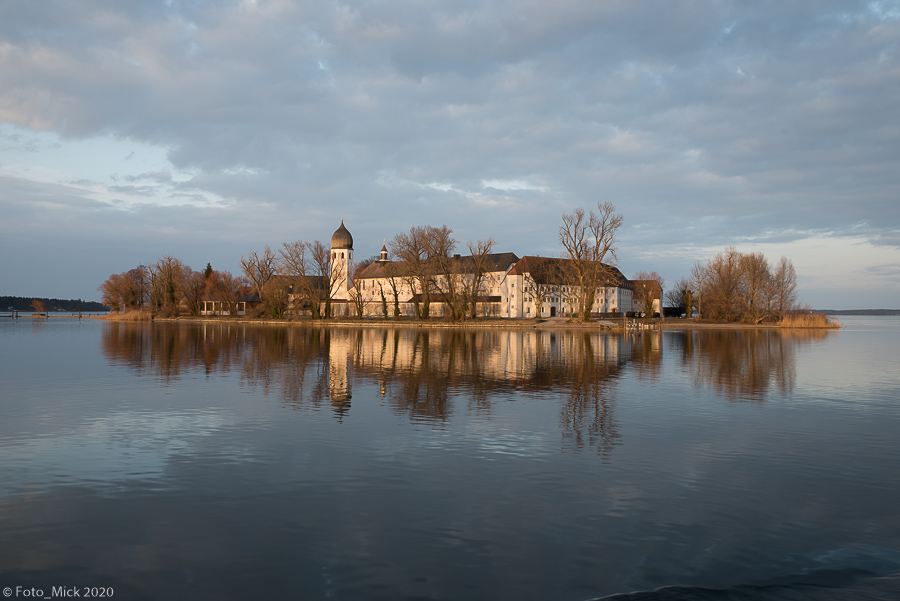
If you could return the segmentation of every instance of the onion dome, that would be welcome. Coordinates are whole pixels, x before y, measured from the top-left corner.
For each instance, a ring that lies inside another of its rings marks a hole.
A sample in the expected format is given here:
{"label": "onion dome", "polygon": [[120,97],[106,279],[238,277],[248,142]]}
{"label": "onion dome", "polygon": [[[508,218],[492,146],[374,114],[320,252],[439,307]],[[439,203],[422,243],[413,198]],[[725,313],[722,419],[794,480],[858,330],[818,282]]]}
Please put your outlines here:
{"label": "onion dome", "polygon": [[331,248],[336,249],[346,249],[353,250],[353,240],[352,236],[345,226],[344,226],[343,219],[340,226],[333,234],[331,240]]}

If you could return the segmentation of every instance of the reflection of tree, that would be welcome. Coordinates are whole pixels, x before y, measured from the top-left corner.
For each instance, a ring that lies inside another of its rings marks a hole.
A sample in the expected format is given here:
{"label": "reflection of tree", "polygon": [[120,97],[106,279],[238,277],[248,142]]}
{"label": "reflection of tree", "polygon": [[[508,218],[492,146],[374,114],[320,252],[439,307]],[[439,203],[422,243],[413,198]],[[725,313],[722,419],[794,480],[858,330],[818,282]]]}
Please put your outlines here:
{"label": "reflection of tree", "polygon": [[[103,353],[112,363],[126,365],[142,375],[156,375],[166,381],[179,378],[184,373],[200,370],[208,374],[216,372],[239,372],[243,382],[254,387],[261,387],[266,393],[275,390],[281,393],[286,402],[298,403],[303,401],[304,386],[311,363],[320,362],[327,344],[322,330],[295,328],[290,329],[218,324],[203,324],[195,325],[113,322],[104,325],[102,340]],[[315,405],[324,397],[316,394],[314,385],[311,399]],[[327,398],[327,370],[324,370],[325,392]]]}
{"label": "reflection of tree", "polygon": [[569,359],[565,363],[568,373],[566,378],[570,383],[568,400],[561,405],[560,420],[564,440],[579,450],[586,444],[596,448],[605,459],[609,458],[614,447],[618,445],[621,437],[614,415],[615,399],[615,378],[618,372],[618,361],[596,361],[593,342],[608,342],[586,333],[582,335],[574,335],[574,344]]}
{"label": "reflection of tree", "polygon": [[142,323],[113,322],[104,325],[101,342],[104,354],[111,362],[128,366],[143,375],[155,375],[166,381],[179,377],[184,370],[203,369],[207,374],[218,370],[227,371],[239,367],[243,362],[243,350],[239,343],[243,333],[241,329],[227,326],[207,327],[183,327],[169,324],[153,325]]}
{"label": "reflection of tree", "polygon": [[447,370],[440,365],[442,357],[440,353],[432,353],[431,342],[431,333],[427,331],[416,331],[414,341],[411,347],[411,366],[418,366],[418,369],[404,369],[400,378],[389,378],[399,380],[399,394],[391,395],[391,400],[397,409],[407,412],[412,419],[419,418],[445,420],[449,415],[448,397],[450,386]]}
{"label": "reflection of tree", "polygon": [[680,349],[683,368],[693,374],[696,387],[705,386],[732,400],[763,401],[771,388],[784,393],[792,391],[795,384],[795,349],[799,345],[822,339],[830,333],[816,330],[790,331],[768,330],[710,330],[676,333],[672,340],[675,347]]}
{"label": "reflection of tree", "polygon": [[565,442],[579,448],[594,445],[607,456],[620,438],[614,416],[614,384],[624,362],[634,361],[640,373],[655,376],[659,363],[658,340],[645,348],[634,339],[579,331],[532,331],[358,328],[276,327],[227,323],[201,324],[153,324],[116,322],[104,325],[102,349],[111,362],[170,380],[192,372],[237,372],[242,384],[280,397],[289,406],[303,410],[331,407],[340,420],[349,416],[351,396],[368,384],[377,389],[385,404],[414,421],[443,422],[451,417],[455,398],[467,399],[467,410],[487,418],[498,400],[523,392],[563,396],[560,421]]}

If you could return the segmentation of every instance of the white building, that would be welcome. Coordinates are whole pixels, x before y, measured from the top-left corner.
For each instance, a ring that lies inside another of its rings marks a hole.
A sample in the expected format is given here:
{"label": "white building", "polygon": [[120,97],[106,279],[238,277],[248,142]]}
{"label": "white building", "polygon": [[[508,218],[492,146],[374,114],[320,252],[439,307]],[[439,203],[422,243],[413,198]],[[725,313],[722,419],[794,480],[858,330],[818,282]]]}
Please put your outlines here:
{"label": "white building", "polygon": [[[442,316],[449,313],[449,303],[475,304],[477,316],[498,316],[503,306],[503,293],[505,276],[518,260],[516,254],[507,252],[485,255],[478,268],[472,256],[454,255],[449,262],[452,273],[428,273],[429,286],[428,295],[430,316]],[[351,299],[356,296],[364,306],[364,315],[382,315],[386,305],[388,315],[393,316],[398,309],[400,316],[415,316],[416,304],[423,305],[425,300],[420,279],[405,262],[389,261],[387,249],[383,247],[378,261],[371,263],[356,277],[354,290],[350,292]]]}
{"label": "white building", "polygon": [[[523,318],[570,316],[577,309],[576,294],[580,291],[575,287],[565,284],[565,278],[561,276],[570,260],[532,256],[524,256],[505,277],[503,295],[505,303],[504,317]],[[595,292],[592,313],[596,314],[617,313],[632,311],[632,286],[616,267],[603,266],[607,275]]]}
{"label": "white building", "polygon": [[[564,283],[563,273],[569,260],[532,256],[519,257],[511,252],[487,254],[479,265],[472,256],[455,255],[446,263],[448,272],[427,273],[429,316],[446,316],[454,303],[467,305],[469,313],[474,303],[476,315],[515,318],[570,316],[575,309],[577,289]],[[401,261],[390,261],[386,247],[382,247],[379,259],[368,265],[353,278],[353,238],[342,222],[331,238],[331,301],[334,316],[355,315],[360,309],[365,316],[416,316],[416,306],[424,306],[426,292],[422,288],[423,275],[414,273],[411,266]],[[624,313],[636,310],[636,299],[631,282],[615,267],[604,265],[605,279],[595,292],[592,314]]]}

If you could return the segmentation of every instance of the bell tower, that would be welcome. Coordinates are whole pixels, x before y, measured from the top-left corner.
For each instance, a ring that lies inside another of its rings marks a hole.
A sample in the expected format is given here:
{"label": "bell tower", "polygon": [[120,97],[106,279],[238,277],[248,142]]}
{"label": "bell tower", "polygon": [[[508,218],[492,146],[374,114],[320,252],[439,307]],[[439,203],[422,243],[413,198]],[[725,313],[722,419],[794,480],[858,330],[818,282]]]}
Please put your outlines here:
{"label": "bell tower", "polygon": [[331,250],[332,298],[339,300],[349,300],[348,290],[354,286],[350,276],[353,263],[353,237],[345,227],[342,219],[340,226],[331,237]]}

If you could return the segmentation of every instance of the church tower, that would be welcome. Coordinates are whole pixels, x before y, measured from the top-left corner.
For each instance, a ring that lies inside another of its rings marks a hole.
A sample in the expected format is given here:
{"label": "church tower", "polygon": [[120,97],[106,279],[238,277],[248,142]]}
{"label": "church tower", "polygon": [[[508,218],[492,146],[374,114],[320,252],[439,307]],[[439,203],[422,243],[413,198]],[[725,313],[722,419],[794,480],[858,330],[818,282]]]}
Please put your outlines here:
{"label": "church tower", "polygon": [[351,271],[353,264],[353,237],[345,227],[342,219],[340,226],[333,234],[331,240],[331,269],[333,286],[332,291],[332,298],[338,300],[348,300],[349,296],[348,292],[353,286]]}

